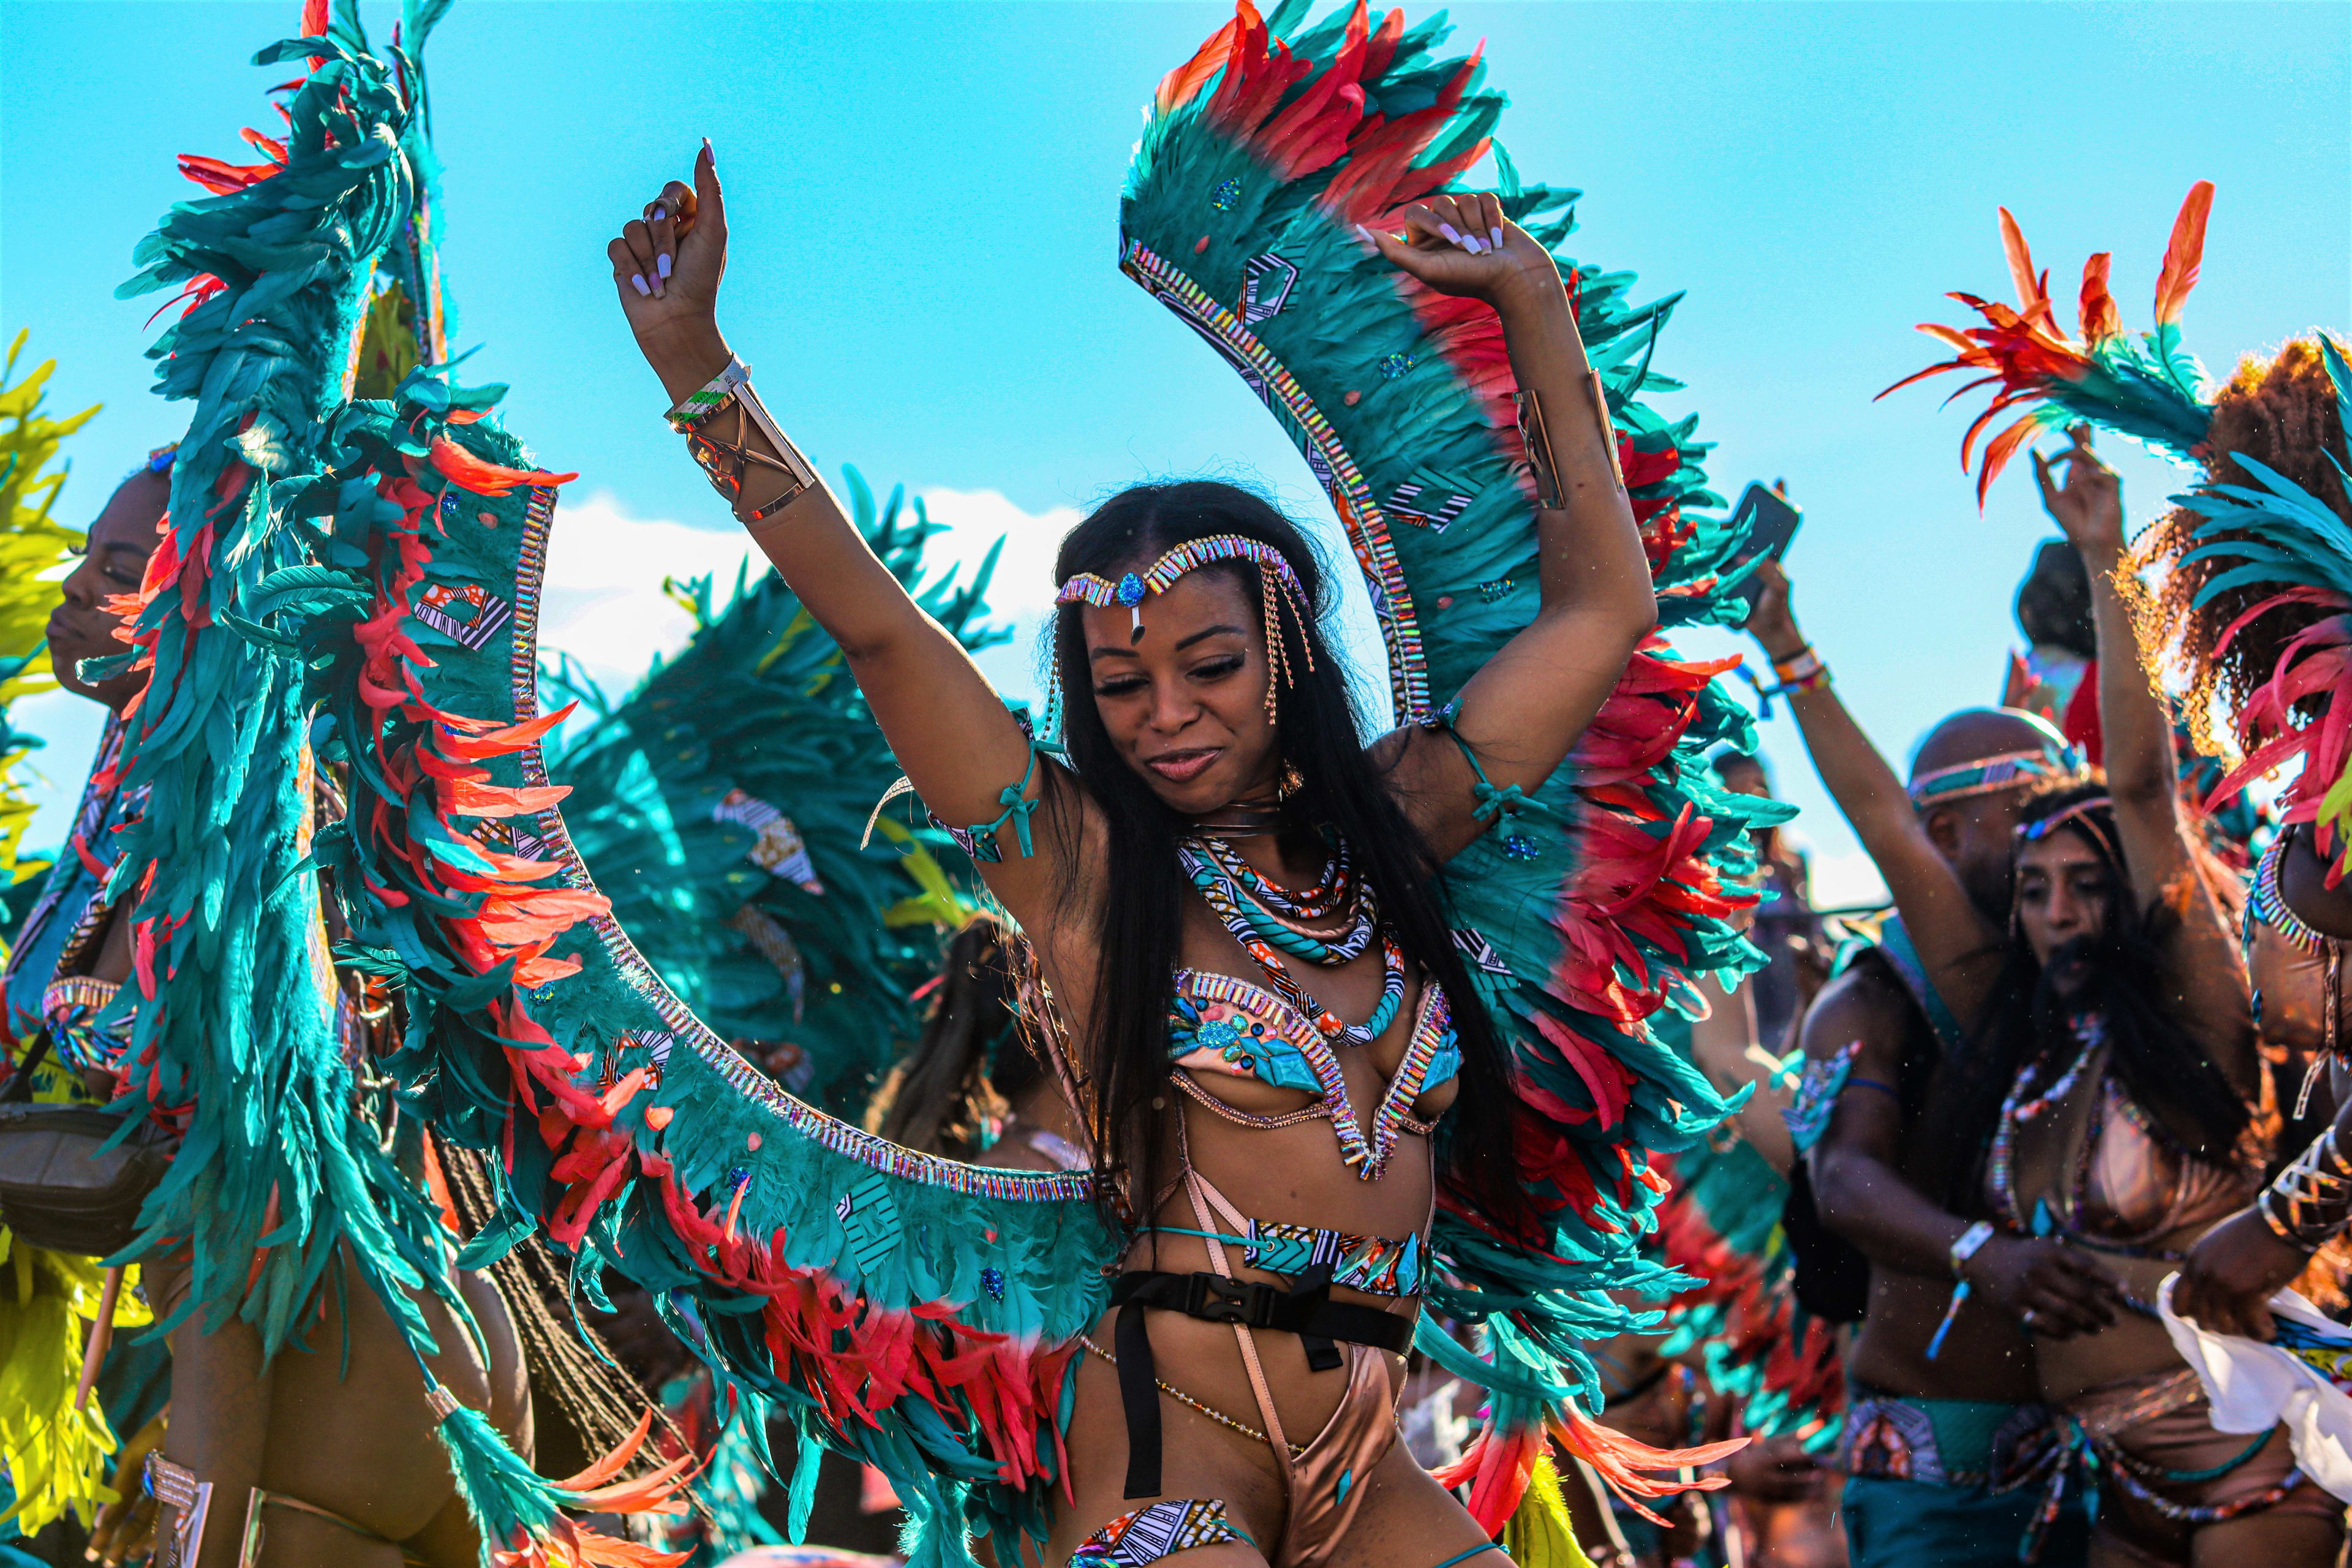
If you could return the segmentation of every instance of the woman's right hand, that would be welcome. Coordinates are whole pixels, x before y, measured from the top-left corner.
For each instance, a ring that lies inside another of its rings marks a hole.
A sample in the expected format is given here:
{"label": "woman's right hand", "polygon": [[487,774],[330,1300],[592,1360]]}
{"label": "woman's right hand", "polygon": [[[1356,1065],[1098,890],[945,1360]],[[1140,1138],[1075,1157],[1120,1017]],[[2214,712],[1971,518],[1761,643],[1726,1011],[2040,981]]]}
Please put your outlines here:
{"label": "woman's right hand", "polygon": [[694,163],[694,186],[672,180],[607,247],[616,290],[637,344],[676,403],[702,386],[725,367],[730,353],[716,322],[716,300],[726,265],[727,222],[713,151],[707,138]]}
{"label": "woman's right hand", "polygon": [[2097,1332],[2118,1322],[2124,1296],[2113,1278],[2095,1263],[2059,1239],[1997,1237],[1987,1242],[1967,1266],[1967,1276],[2036,1335],[2055,1340]]}
{"label": "woman's right hand", "polygon": [[2249,1207],[2215,1226],[2198,1242],[2185,1260],[2171,1297],[2174,1312],[2212,1332],[2239,1335],[2267,1342],[2276,1332],[2267,1303],[2279,1290],[2294,1283],[2309,1264],[2310,1255],[2284,1241],[2270,1229],[2258,1209]]}
{"label": "woman's right hand", "polygon": [[1792,586],[1780,560],[1768,558],[1757,564],[1752,580],[1760,587],[1744,628],[1755,637],[1769,658],[1779,660],[1791,659],[1805,649],[1807,642],[1794,617],[1790,601]]}

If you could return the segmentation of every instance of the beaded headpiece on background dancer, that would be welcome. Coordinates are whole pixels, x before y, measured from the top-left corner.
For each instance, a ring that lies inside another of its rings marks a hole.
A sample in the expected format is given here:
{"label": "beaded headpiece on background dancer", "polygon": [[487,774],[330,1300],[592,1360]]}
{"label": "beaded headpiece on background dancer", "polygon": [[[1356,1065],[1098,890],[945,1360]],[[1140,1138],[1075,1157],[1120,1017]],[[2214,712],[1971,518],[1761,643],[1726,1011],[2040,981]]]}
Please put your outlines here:
{"label": "beaded headpiece on background dancer", "polygon": [[2024,710],[2003,710],[2004,713],[2030,725],[2042,736],[2041,747],[2016,751],[1916,773],[1908,782],[1907,792],[1918,809],[2026,784],[2073,783],[2087,777],[2087,766],[2079,751],[2045,720]]}

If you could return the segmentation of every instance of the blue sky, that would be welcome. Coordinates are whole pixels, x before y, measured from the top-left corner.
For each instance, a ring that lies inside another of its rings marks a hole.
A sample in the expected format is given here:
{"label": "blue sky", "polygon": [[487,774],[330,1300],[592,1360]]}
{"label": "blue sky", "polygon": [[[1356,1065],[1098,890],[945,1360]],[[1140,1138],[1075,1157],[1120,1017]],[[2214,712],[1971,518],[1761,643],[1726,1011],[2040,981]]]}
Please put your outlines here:
{"label": "blue sky", "polygon": [[[508,420],[553,465],[583,470],[555,545],[553,635],[618,679],[680,629],[654,592],[664,572],[711,570],[740,556],[740,537],[658,420],[662,402],[613,305],[603,244],[709,133],[719,148],[737,237],[723,321],[772,406],[814,458],[929,492],[963,552],[1013,531],[1002,599],[1034,616],[1052,539],[1090,500],[1138,478],[1201,472],[1261,477],[1303,516],[1326,516],[1300,460],[1233,376],[1115,270],[1116,194],[1152,84],[1229,14],[1218,5],[560,5],[460,0],[427,55],[448,198],[446,265],[480,376],[513,382]],[[1700,411],[1719,490],[1784,475],[1809,517],[1792,559],[1801,613],[1866,726],[1897,753],[1943,711],[1995,696],[2013,631],[2008,600],[2044,525],[2021,466],[1979,514],[1956,458],[1965,417],[1923,389],[1875,405],[1871,395],[1931,357],[1913,322],[1958,317],[1944,289],[2007,294],[1993,209],[2009,204],[2064,296],[2087,251],[2110,248],[2126,323],[2142,327],[2166,232],[2193,179],[2218,183],[2203,282],[2187,310],[2188,341],[2216,370],[2297,331],[2352,319],[2352,9],[2339,5],[1458,5],[1456,43],[1486,42],[1491,79],[1514,99],[1500,134],[1528,175],[1583,188],[1578,257],[1641,273],[1645,294],[1686,290],[1657,363],[1690,384],[1668,407]],[[290,29],[297,5],[9,0],[0,22],[0,328],[32,327],[34,353],[58,356],[57,406],[108,405],[79,438],[64,511],[86,519],[113,477],[184,421],[147,394],[145,307],[111,299],[135,242],[188,186],[171,163],[182,150],[237,157],[236,128],[269,123],[251,52]],[[1867,882],[1783,719],[1766,746],[1838,893]],[[57,740],[47,771],[70,788],[93,728],[60,699],[25,716]],[[2136,519],[2158,510],[2173,474],[2136,453],[2119,458]],[[1027,660],[1008,653],[994,667],[1018,683]]]}

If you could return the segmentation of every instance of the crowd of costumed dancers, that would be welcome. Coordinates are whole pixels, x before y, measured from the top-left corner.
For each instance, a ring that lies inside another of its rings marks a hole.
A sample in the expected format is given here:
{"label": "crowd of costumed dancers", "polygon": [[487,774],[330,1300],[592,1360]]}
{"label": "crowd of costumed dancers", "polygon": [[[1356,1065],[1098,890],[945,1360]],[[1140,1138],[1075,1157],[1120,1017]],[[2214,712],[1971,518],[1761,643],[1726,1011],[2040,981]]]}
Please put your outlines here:
{"label": "crowd of costumed dancers", "polygon": [[[349,1],[306,0],[253,163],[182,155],[202,190],[137,242],[123,297],[163,296],[151,357],[173,437],[104,497],[66,485],[61,449],[98,410],[55,417],[19,331],[0,374],[0,838],[7,1071],[0,1080],[0,1563],[643,1565],[1189,1568],[1922,1568],[1956,1563],[2336,1563],[2352,1493],[2352,1153],[2339,1148],[2352,791],[2351,368],[2322,331],[2212,381],[2181,342],[2215,192],[2194,185],[2158,261],[2152,328],[2130,332],[2095,255],[2071,330],[2005,210],[2014,305],[1959,293],[1977,324],[1927,327],[1988,405],[1962,441],[1979,495],[2023,457],[2061,532],[2026,578],[2002,700],[1937,722],[1901,776],[1842,704],[1766,516],[1710,491],[1696,416],[1665,417],[1675,301],[1573,250],[1577,192],[1524,180],[1496,139],[1506,100],[1437,16],[1250,3],[1158,83],[1118,204],[1118,268],[1230,365],[1297,446],[1336,514],[1344,549],[1233,483],[1160,481],[1112,492],[1059,543],[1041,700],[1006,700],[971,657],[1011,636],[986,604],[995,568],[941,570],[924,505],[796,446],[757,395],[721,306],[761,287],[756,249],[734,255],[710,143],[658,190],[616,194],[612,284],[685,448],[762,558],[732,584],[665,582],[692,635],[619,696],[538,640],[566,437],[507,428],[499,384],[462,383],[425,57],[447,0],[411,0],[380,43]],[[1792,723],[1892,897],[1868,914],[1817,915],[1736,671]],[[78,803],[42,849],[9,703],[53,688],[107,710]],[[2184,490],[2137,528],[2096,443],[2113,434],[2177,459]],[[1360,592],[1384,647],[1389,711],[1360,712],[1332,615]],[[1709,624],[1751,633],[1772,676],[1676,652],[1675,634]]]}

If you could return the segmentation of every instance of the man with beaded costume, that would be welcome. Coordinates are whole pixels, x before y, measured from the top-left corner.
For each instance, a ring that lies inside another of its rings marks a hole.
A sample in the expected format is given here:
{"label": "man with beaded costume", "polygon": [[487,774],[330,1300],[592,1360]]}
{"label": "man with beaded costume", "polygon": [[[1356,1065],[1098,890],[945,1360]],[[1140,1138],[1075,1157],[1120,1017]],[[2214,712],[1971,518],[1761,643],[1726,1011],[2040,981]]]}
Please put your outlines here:
{"label": "man with beaded costume", "polygon": [[[2015,1561],[2042,1506],[2038,1493],[1995,1482],[2009,1458],[2049,1429],[2015,1308],[1983,1300],[1952,1302],[1953,1240],[1970,1227],[1944,1208],[1936,1162],[1918,1135],[1938,1095],[1951,1092],[1939,1068],[1967,1042],[1943,994],[1950,981],[1925,965],[1910,931],[1920,921],[1950,919],[1954,901],[2006,919],[2013,831],[2029,789],[2080,775],[2081,762],[2048,723],[2018,710],[1968,710],[1942,721],[1919,747],[1907,784],[1898,780],[1838,698],[1827,668],[1797,627],[1785,569],[1768,561],[1749,629],[1772,660],[1817,770],[1894,891],[1896,908],[1871,943],[1848,952],[1799,1026],[1806,1064],[1788,1119],[1800,1158],[1792,1177],[1790,1223],[1799,1249],[1798,1289],[1820,1313],[1861,1323],[1844,1355],[1850,1391],[1838,1462],[1847,1476],[1841,1508],[1856,1568]],[[2062,1516],[2041,1543],[2042,1563],[2084,1562],[2086,1537],[2079,1507]],[[2021,1254],[2020,1268],[2063,1267],[2053,1247],[2004,1242]]]}

